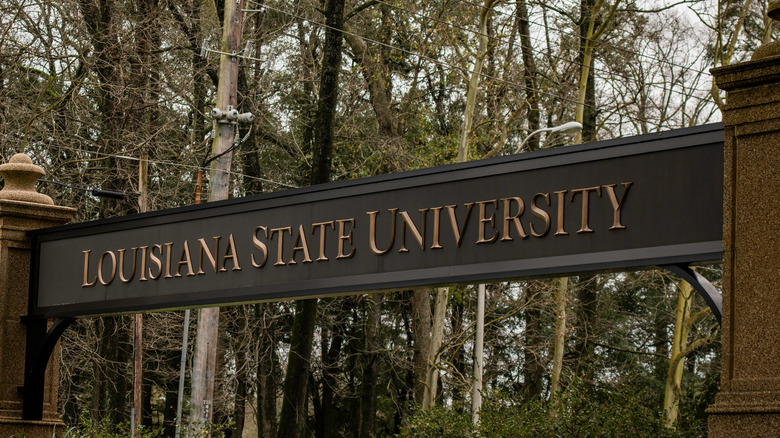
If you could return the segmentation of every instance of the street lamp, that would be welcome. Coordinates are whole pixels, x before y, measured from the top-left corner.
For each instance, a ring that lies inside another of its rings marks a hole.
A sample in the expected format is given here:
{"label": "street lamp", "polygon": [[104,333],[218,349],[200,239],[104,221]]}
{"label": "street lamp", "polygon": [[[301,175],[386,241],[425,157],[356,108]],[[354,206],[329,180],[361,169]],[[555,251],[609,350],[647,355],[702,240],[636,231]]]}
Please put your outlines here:
{"label": "street lamp", "polygon": [[[478,424],[482,400],[481,394],[482,390],[483,358],[484,323],[485,303],[485,284],[483,283],[478,285],[478,294],[476,318],[475,343],[474,380],[472,388],[472,420],[474,424]],[[519,153],[522,148],[532,136],[542,132],[561,133],[572,136],[580,132],[583,128],[581,123],[575,121],[571,121],[555,127],[538,129],[525,137],[514,153]]]}
{"label": "street lamp", "polygon": [[519,153],[523,147],[531,137],[542,132],[556,133],[560,132],[564,134],[572,136],[582,131],[583,127],[581,123],[574,121],[570,121],[558,126],[549,128],[542,128],[535,131],[527,135],[515,151],[515,153]]}

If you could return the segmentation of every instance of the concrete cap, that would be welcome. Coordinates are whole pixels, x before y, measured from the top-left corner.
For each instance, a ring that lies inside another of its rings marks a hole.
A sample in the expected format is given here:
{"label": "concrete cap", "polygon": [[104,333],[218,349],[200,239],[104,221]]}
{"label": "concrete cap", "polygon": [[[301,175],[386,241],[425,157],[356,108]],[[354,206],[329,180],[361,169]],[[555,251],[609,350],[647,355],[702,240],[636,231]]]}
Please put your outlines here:
{"label": "concrete cap", "polygon": [[3,177],[5,184],[2,190],[0,190],[0,199],[28,202],[49,205],[54,205],[53,201],[49,196],[37,192],[35,188],[35,184],[37,180],[45,175],[45,171],[39,166],[33,164],[31,158],[25,154],[17,153],[10,159],[8,163],[0,165],[0,176]]}

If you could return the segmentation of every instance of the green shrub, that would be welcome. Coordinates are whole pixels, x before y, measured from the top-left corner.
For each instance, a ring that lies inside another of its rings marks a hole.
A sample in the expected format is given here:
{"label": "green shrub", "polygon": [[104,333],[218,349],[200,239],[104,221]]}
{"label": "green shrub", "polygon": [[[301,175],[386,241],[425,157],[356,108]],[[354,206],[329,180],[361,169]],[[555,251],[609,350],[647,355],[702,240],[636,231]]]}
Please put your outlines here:
{"label": "green shrub", "polygon": [[574,382],[552,404],[542,401],[523,403],[508,395],[499,395],[486,398],[481,414],[481,420],[476,428],[471,425],[470,413],[459,414],[452,410],[438,407],[428,412],[418,412],[399,436],[405,438],[459,438],[474,437],[497,438],[569,437],[574,438],[607,438],[625,436],[641,438],[678,438],[704,436],[702,425],[695,422],[686,423],[684,429],[674,430],[665,428],[660,407],[646,405],[651,398],[642,389],[628,386],[589,388]]}
{"label": "green shrub", "polygon": [[412,417],[408,425],[401,432],[398,436],[402,438],[470,438],[475,436],[471,420],[470,413],[460,414],[451,409],[436,406],[429,411],[419,411],[416,415]]}

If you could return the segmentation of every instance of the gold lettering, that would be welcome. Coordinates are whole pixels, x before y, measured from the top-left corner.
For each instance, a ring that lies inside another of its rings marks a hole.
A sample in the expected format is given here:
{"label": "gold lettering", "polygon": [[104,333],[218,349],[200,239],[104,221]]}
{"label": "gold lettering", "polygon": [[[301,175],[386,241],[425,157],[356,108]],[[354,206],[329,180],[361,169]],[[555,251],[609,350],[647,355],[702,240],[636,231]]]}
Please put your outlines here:
{"label": "gold lettering", "polygon": [[227,259],[231,259],[234,265],[232,269],[234,271],[240,271],[239,261],[237,255],[235,246],[235,242],[232,234],[230,234],[228,244],[224,255],[222,260],[220,272],[226,272],[225,264]]}
{"label": "gold lettering", "polygon": [[432,249],[440,249],[444,248],[440,244],[439,238],[440,236],[440,213],[443,207],[436,207],[431,209],[434,215],[433,220],[434,223],[433,228],[433,234],[432,238],[433,242],[431,248]]}
{"label": "gold lettering", "polygon": [[598,193],[599,197],[601,196],[601,187],[599,186],[587,188],[572,190],[570,200],[572,203],[576,194],[581,193],[582,202],[581,213],[582,214],[581,221],[581,227],[576,233],[594,232],[589,226],[589,194],[594,191]]}
{"label": "gold lettering", "polygon": [[334,221],[324,222],[316,223],[312,225],[312,234],[315,234],[315,229],[318,228],[320,229],[319,244],[319,255],[316,261],[327,261],[328,259],[325,255],[325,228],[329,225],[334,230]]}
{"label": "gold lettering", "polygon": [[446,206],[449,216],[452,229],[456,242],[457,246],[460,247],[468,222],[474,203],[468,203],[464,204],[467,208],[462,228],[458,225],[457,218],[455,212],[456,205],[450,205]]}
{"label": "gold lettering", "polygon": [[610,230],[615,229],[624,229],[627,227],[621,224],[621,212],[622,206],[629,188],[632,184],[632,182],[620,183],[624,186],[624,190],[619,201],[617,199],[614,188],[615,188],[615,184],[605,185],[603,186],[606,190],[613,208],[613,224],[610,228]]}
{"label": "gold lettering", "polygon": [[550,197],[549,193],[537,193],[532,199],[531,205],[531,209],[532,213],[535,217],[543,220],[545,225],[544,231],[540,233],[535,230],[533,223],[530,223],[531,234],[535,237],[542,237],[547,234],[551,226],[551,219],[549,213],[543,209],[537,206],[536,202],[537,198],[541,197],[545,199],[547,205],[550,206]]}
{"label": "gold lettering", "polygon": [[[510,226],[510,222],[513,222],[517,231],[519,236],[524,239],[528,237],[519,218],[524,212],[524,201],[518,197],[512,197],[510,198],[502,198],[503,206],[503,233],[501,241],[512,241]],[[510,214],[512,201],[516,202],[518,206],[518,212],[514,215]]]}
{"label": "gold lettering", "polygon": [[[116,273],[117,264],[117,260],[115,254],[111,251],[107,251],[102,254],[99,260],[97,275],[100,283],[103,285],[107,285],[111,283],[115,277]],[[103,266],[106,255],[110,256],[112,262],[111,275],[108,281],[105,281],[103,275]]]}
{"label": "gold lettering", "polygon": [[142,246],[140,247],[141,251],[141,259],[140,274],[139,281],[147,281],[148,279],[146,276],[146,257],[148,250],[148,246]]}
{"label": "gold lettering", "polygon": [[186,265],[188,271],[187,276],[196,276],[195,272],[193,271],[193,267],[191,262],[190,249],[189,251],[188,241],[185,240],[183,244],[183,248],[180,256],[176,271],[175,277],[181,277],[180,270],[182,265]]}
{"label": "gold lettering", "polygon": [[154,244],[149,251],[149,254],[152,262],[157,268],[157,274],[152,276],[152,268],[150,267],[148,271],[148,275],[150,279],[155,280],[159,278],[162,273],[162,264],[161,259],[154,255],[154,251],[156,248],[160,252],[160,256],[162,256],[162,245],[158,244]]}
{"label": "gold lettering", "polygon": [[215,273],[218,272],[218,264],[216,258],[219,253],[219,241],[222,236],[213,236],[215,246],[213,253],[209,248],[204,238],[199,238],[198,240],[200,244],[199,255],[199,269],[197,273],[199,275],[206,274],[203,270],[203,266],[204,252],[209,261],[210,262]]}
{"label": "gold lettering", "polygon": [[398,252],[406,252],[410,251],[405,247],[405,242],[407,226],[420,247],[424,250],[425,244],[425,239],[427,214],[428,208],[424,209],[420,209],[422,216],[422,234],[418,229],[406,211],[402,211],[400,214],[402,219],[402,245]]}
{"label": "gold lettering", "polygon": [[273,266],[284,266],[285,264],[283,261],[283,231],[286,231],[292,235],[291,227],[287,226],[289,227],[277,228],[271,230],[271,240],[273,240],[274,233],[278,233],[279,238],[278,245],[278,250],[277,261]]}
{"label": "gold lettering", "polygon": [[479,237],[476,243],[478,244],[483,243],[493,243],[497,238],[499,234],[497,230],[494,235],[489,239],[485,239],[485,227],[488,222],[494,228],[495,220],[495,212],[491,212],[489,219],[485,217],[486,209],[486,205],[491,204],[497,209],[498,206],[497,199],[486,201],[480,201],[476,203],[479,205],[479,228],[478,233]]}
{"label": "gold lettering", "polygon": [[91,250],[85,250],[81,252],[83,252],[84,256],[84,261],[83,282],[82,287],[92,287],[96,285],[97,281],[97,274],[91,282],[88,281],[89,257]]}
{"label": "gold lettering", "polygon": [[294,259],[295,257],[296,251],[303,251],[304,257],[303,263],[309,262],[310,263],[313,261],[311,260],[305,233],[302,225],[299,225],[299,227],[294,244],[292,251],[290,260],[287,264],[298,264]]}
{"label": "gold lettering", "polygon": [[[354,217],[349,219],[342,219],[336,221],[339,227],[338,252],[337,259],[347,259],[353,257],[357,249],[353,247],[349,254],[344,254],[345,246],[345,241],[351,245],[352,245],[352,232],[355,225],[355,221]],[[352,228],[345,235],[345,225],[348,223],[352,225]]]}
{"label": "gold lettering", "polygon": [[171,254],[173,242],[164,243],[166,255],[165,274],[164,278],[174,278],[171,274]]}
{"label": "gold lettering", "polygon": [[262,262],[258,264],[256,261],[254,254],[251,254],[251,262],[254,268],[262,268],[266,264],[268,257],[268,249],[266,245],[257,237],[257,232],[262,229],[267,240],[268,236],[268,232],[267,227],[263,226],[258,226],[255,230],[253,234],[253,243],[254,247],[262,252],[263,256]]}
{"label": "gold lettering", "polygon": [[135,248],[131,248],[133,252],[132,272],[129,278],[124,278],[124,255],[127,249],[118,249],[119,255],[119,266],[118,270],[120,281],[127,283],[131,281],[134,277],[136,270],[136,260],[137,248],[133,247]]}
{"label": "gold lettering", "polygon": [[388,210],[392,213],[392,221],[390,237],[390,241],[387,248],[383,250],[379,250],[376,243],[376,217],[379,212],[378,211],[366,212],[369,216],[369,243],[371,251],[376,255],[383,255],[390,251],[394,245],[396,226],[396,213],[399,208],[393,208]]}
{"label": "gold lettering", "polygon": [[553,192],[557,195],[558,206],[557,211],[557,229],[555,235],[568,235],[564,228],[564,207],[565,195],[567,192],[567,190]]}

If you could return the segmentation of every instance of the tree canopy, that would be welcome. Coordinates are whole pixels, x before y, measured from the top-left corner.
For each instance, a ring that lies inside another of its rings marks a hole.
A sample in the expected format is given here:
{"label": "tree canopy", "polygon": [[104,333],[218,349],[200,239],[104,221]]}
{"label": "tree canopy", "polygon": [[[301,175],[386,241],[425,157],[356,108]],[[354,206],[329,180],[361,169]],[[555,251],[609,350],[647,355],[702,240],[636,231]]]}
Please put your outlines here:
{"label": "tree canopy", "polygon": [[[238,110],[255,114],[253,123],[238,128],[230,171],[230,196],[234,197],[515,153],[530,132],[575,120],[584,125],[581,135],[542,134],[528,139],[521,152],[717,122],[724,97],[709,77],[708,68],[742,61],[776,33],[765,15],[766,1],[705,1],[563,0],[419,0],[243,0],[242,51],[238,53]],[[262,303],[221,308],[212,434],[231,436],[354,436],[482,436],[591,436],[594,430],[646,436],[700,434],[706,421],[704,410],[717,392],[720,350],[717,323],[682,280],[660,271],[579,275],[566,281],[528,280],[487,285],[482,423],[472,427],[470,419],[477,285],[455,285],[446,294],[424,288],[323,299],[315,303]],[[0,153],[5,161],[18,151],[28,153],[48,174],[38,187],[61,205],[77,207],[78,222],[138,212],[140,162],[149,164],[145,191],[148,211],[193,204],[199,171],[209,167],[213,122],[209,115],[216,98],[224,0],[4,0],[0,6]],[[122,433],[132,405],[132,317],[82,318],[62,339],[60,402],[71,436]],[[147,433],[174,436],[183,318],[182,311],[144,315],[144,423]],[[721,267],[708,265],[699,271],[717,285]],[[123,193],[119,198],[98,197],[91,188]]]}

